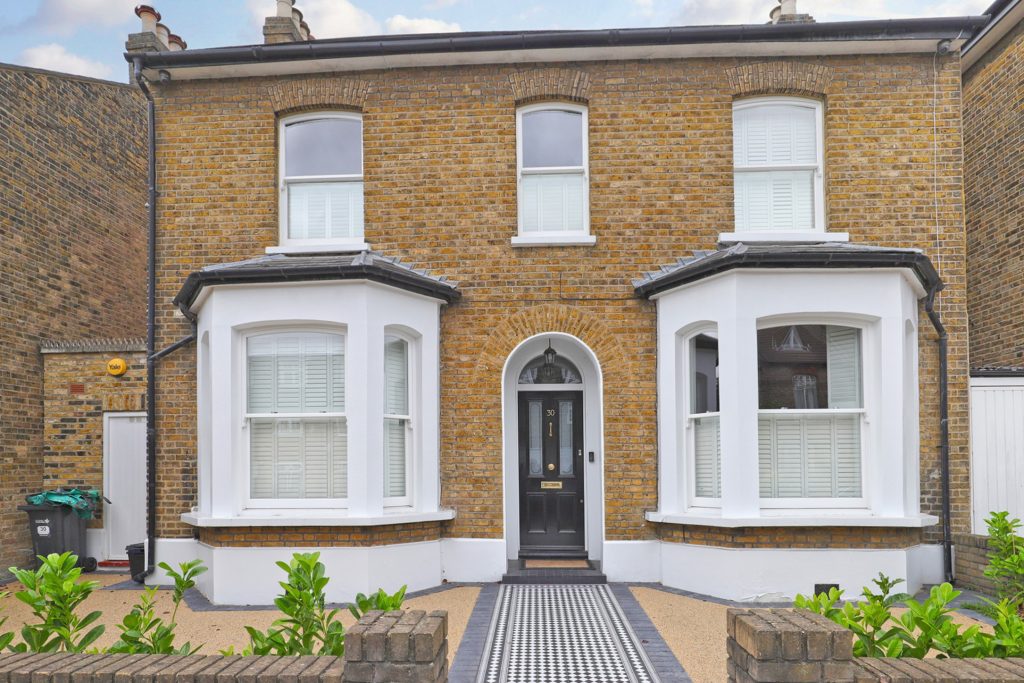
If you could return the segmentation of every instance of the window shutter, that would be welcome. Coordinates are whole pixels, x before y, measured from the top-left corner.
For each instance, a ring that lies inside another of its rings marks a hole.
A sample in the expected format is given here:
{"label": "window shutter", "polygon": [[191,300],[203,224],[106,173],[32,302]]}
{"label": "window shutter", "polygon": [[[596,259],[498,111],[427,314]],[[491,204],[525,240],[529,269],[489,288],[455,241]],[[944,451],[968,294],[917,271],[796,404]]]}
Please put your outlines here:
{"label": "window shutter", "polygon": [[248,395],[248,413],[279,414],[280,417],[250,419],[250,496],[255,499],[342,498],[347,497],[347,432],[343,418],[287,418],[288,413],[336,413],[344,411],[344,341],[342,335],[318,333],[287,333],[254,336],[247,339]]}
{"label": "window shutter", "polygon": [[695,494],[699,497],[717,498],[721,496],[721,448],[719,422],[719,417],[694,418],[694,457],[695,479]]}
{"label": "window shutter", "polygon": [[817,110],[804,106],[776,104],[737,109],[734,115],[735,208],[737,231],[805,231],[814,229],[814,170],[756,170],[758,168],[817,165]]}
{"label": "window shutter", "polygon": [[854,327],[826,326],[827,368],[828,380],[829,408],[839,409],[862,408],[861,386],[860,331]]}
{"label": "window shutter", "polygon": [[389,497],[404,497],[406,493],[406,462],[407,458],[406,429],[407,421],[403,419],[385,418],[385,487],[384,496]]}
{"label": "window shutter", "polygon": [[363,234],[363,183],[359,181],[336,182],[290,183],[288,187],[289,219],[289,237],[293,239],[333,239],[360,238]]}
{"label": "window shutter", "polygon": [[835,489],[835,497],[858,497],[862,496],[861,447],[861,421],[859,415],[839,415],[834,417],[835,423],[835,466],[836,470]]}
{"label": "window shutter", "polygon": [[796,416],[762,415],[759,419],[759,454],[760,496],[766,498],[853,498],[861,496],[861,451],[859,415],[823,415]]}

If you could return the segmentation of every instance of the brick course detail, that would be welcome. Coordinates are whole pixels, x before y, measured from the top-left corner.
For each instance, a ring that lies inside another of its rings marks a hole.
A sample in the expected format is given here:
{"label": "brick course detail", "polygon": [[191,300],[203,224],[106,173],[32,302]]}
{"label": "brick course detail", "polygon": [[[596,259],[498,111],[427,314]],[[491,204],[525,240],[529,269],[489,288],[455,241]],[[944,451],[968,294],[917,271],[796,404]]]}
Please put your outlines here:
{"label": "brick course detail", "polygon": [[[957,532],[969,529],[966,282],[962,198],[959,57],[903,54],[820,57],[811,68],[804,59],[789,60],[702,59],[434,67],[310,76],[182,81],[156,85],[159,176],[158,348],[173,343],[191,330],[169,302],[189,272],[210,264],[253,258],[278,241],[276,109],[322,105],[317,89],[331,82],[366,83],[363,113],[366,241],[376,250],[459,282],[464,299],[443,311],[441,322],[441,503],[456,510],[457,518],[440,526],[445,537],[501,538],[503,533],[502,367],[512,349],[535,332],[567,332],[593,348],[603,375],[605,536],[610,540],[655,539],[659,532],[643,515],[657,506],[656,363],[655,305],[636,299],[629,279],[697,250],[714,248],[719,233],[733,230],[732,103],[739,90],[774,77],[773,88],[819,89],[825,104],[825,159],[828,227],[862,244],[921,248],[933,260],[947,286],[937,303],[950,335],[950,448],[953,522]],[[591,247],[512,248],[517,229],[515,111],[533,92],[556,98],[585,97],[589,107]],[[159,536],[191,537],[179,516],[196,504],[195,348],[169,355],[159,366]],[[920,472],[922,512],[940,514],[936,336],[922,313],[920,326],[921,452]],[[764,545],[812,543],[847,546],[852,532],[773,531]],[[912,532],[864,532],[906,548]],[[938,531],[928,530],[923,539],[934,543]]]}
{"label": "brick course detail", "polygon": [[440,522],[426,522],[394,525],[349,527],[339,526],[317,527],[235,527],[199,528],[199,541],[212,546],[229,547],[344,547],[353,546],[362,547],[438,540],[441,536]]}
{"label": "brick course detail", "polygon": [[[144,99],[137,89],[126,85],[3,65],[0,69],[0,269],[3,274],[3,294],[0,298],[0,347],[5,351],[0,384],[0,568],[27,564],[32,557],[24,515],[16,509],[26,495],[44,486],[44,373],[39,348],[41,340],[141,336],[145,331],[146,129]],[[89,409],[69,403],[67,417],[73,420]]]}

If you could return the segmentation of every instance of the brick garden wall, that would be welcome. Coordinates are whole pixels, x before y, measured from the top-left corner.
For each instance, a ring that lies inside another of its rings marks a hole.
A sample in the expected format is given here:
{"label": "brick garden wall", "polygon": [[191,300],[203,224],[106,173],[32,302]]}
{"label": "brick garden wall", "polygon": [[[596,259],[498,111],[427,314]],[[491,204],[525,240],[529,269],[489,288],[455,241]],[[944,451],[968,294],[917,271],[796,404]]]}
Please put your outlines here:
{"label": "brick garden wall", "polygon": [[988,564],[988,536],[968,534],[956,534],[953,538],[955,549],[954,557],[956,582],[958,588],[976,590],[991,596],[995,594],[993,581],[984,575],[984,571]]}
{"label": "brick garden wall", "polygon": [[0,299],[0,346],[5,352],[0,374],[0,568],[29,562],[30,548],[24,514],[15,510],[27,493],[39,490],[44,482],[43,427],[43,365],[38,346],[42,339],[139,336],[145,332],[145,112],[142,95],[135,89],[124,85],[4,65],[0,69],[0,241],[0,271],[3,275],[3,295]]}
{"label": "brick garden wall", "polygon": [[1021,218],[1024,214],[1024,155],[1020,154],[1024,140],[1024,121],[1020,109],[1020,99],[1024,90],[1024,30],[1023,23],[1010,32],[965,74],[963,79],[966,219],[967,228],[968,284],[972,367],[1024,367],[1024,298],[1019,289],[1024,273],[1024,252],[1021,248]]}
{"label": "brick garden wall", "polygon": [[[188,327],[169,303],[189,272],[208,264],[251,258],[278,241],[276,116],[301,109],[350,108],[363,111],[366,239],[376,250],[458,281],[465,298],[442,313],[441,463],[442,503],[457,509],[457,518],[441,527],[447,537],[502,537],[501,369],[515,345],[534,333],[560,331],[575,335],[595,351],[603,371],[607,538],[654,539],[657,529],[643,520],[643,511],[656,508],[655,306],[635,299],[629,279],[697,249],[713,249],[719,233],[733,230],[732,101],[740,95],[787,91],[825,97],[828,226],[857,242],[925,249],[948,285],[938,304],[950,334],[953,511],[957,529],[969,524],[967,453],[967,342],[961,162],[960,76],[958,56],[900,55],[889,57],[857,56],[775,61],[726,59],[595,62],[576,64],[427,68],[303,77],[175,82],[157,86],[160,199],[158,346],[187,335]],[[551,98],[584,101],[589,105],[591,228],[596,246],[513,249],[509,240],[516,234],[515,113],[517,103]],[[189,348],[165,359],[159,369],[161,499],[181,504],[160,506],[159,534],[185,538],[192,532],[178,518],[195,503],[195,349]],[[921,480],[924,512],[939,512],[938,431],[935,334],[921,316]],[[793,531],[817,545],[831,545],[835,531]]]}
{"label": "brick garden wall", "polygon": [[[139,341],[126,344],[110,344],[110,352],[66,352],[44,349],[44,415],[43,486],[47,488],[71,487],[103,489],[103,413],[108,412],[141,411],[145,409],[145,389],[146,383],[144,342]],[[108,375],[106,368],[107,361],[115,357],[122,357],[129,362],[127,373],[119,377]],[[90,523],[90,527],[102,527],[101,511]]]}

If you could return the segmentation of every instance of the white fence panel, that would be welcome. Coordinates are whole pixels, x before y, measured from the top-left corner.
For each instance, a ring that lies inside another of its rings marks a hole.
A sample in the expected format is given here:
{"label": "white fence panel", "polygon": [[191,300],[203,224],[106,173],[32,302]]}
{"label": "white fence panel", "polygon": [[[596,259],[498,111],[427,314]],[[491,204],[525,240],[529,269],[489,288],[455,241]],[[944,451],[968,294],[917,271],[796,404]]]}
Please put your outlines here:
{"label": "white fence panel", "polygon": [[1012,517],[1024,518],[1024,377],[1016,378],[985,377],[971,379],[971,464],[972,516],[974,533],[986,534],[985,520],[991,511],[1008,510]]}

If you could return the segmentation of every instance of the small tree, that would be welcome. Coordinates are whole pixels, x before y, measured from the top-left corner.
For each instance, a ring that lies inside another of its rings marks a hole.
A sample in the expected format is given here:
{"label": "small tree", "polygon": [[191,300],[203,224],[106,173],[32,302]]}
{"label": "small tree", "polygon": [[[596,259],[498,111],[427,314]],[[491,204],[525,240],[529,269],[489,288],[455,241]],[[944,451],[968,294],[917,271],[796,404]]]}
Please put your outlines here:
{"label": "small tree", "polygon": [[155,600],[158,588],[152,587],[145,590],[118,628],[121,632],[121,638],[107,650],[112,653],[143,654],[190,654],[198,651],[202,646],[193,648],[191,643],[187,642],[179,648],[174,648],[177,610],[187,590],[195,586],[195,578],[207,570],[200,559],[179,564],[180,572],[173,569],[165,562],[158,565],[174,580],[175,586],[172,594],[173,608],[169,622],[165,622],[155,614]]}
{"label": "small tree", "polygon": [[1009,601],[1020,612],[1024,603],[1024,539],[1017,532],[1022,527],[1020,519],[1009,517],[1008,511],[992,512],[986,522],[988,529],[990,551],[988,555],[989,562],[983,574],[994,581],[997,599]]}

